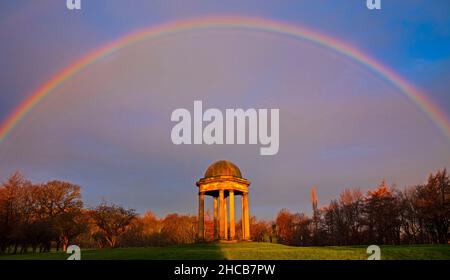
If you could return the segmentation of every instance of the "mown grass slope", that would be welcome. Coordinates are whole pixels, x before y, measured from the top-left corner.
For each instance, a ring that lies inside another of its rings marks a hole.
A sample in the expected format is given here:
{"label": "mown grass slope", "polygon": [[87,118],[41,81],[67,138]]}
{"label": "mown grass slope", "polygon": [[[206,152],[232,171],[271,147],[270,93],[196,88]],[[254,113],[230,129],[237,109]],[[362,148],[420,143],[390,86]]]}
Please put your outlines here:
{"label": "mown grass slope", "polygon": [[[93,249],[84,249],[81,253],[81,258],[85,260],[110,259],[111,260],[127,260],[138,259],[142,260],[171,259],[207,259],[252,260],[288,260],[292,259],[297,260],[362,260],[367,259],[366,246],[342,246],[320,247],[296,247],[267,243],[245,242],[247,243],[234,243],[200,244],[181,246],[137,248]],[[441,259],[450,260],[450,245],[407,245],[403,246],[381,246],[381,258],[384,260],[402,260],[411,259],[416,260]],[[63,260],[67,258],[67,254],[60,252],[52,252],[48,253],[38,253],[34,254],[30,253],[21,255],[0,255],[0,259],[23,260]]]}

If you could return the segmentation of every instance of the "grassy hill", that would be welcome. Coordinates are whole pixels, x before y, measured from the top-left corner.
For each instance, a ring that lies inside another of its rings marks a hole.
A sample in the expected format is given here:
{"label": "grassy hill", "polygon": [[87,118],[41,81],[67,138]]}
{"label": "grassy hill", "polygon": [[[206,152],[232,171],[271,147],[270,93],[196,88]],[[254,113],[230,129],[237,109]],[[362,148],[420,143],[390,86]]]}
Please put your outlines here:
{"label": "grassy hill", "polygon": [[[80,256],[84,260],[107,259],[125,260],[134,259],[209,259],[227,259],[231,260],[248,259],[254,260],[263,259],[277,259],[315,260],[319,259],[334,260],[362,260],[367,259],[366,246],[344,246],[322,247],[296,247],[267,243],[253,243],[248,243],[199,244],[182,246],[176,246],[160,248],[155,247],[143,248],[90,249],[83,249]],[[381,246],[381,257],[383,260],[418,259],[443,259],[450,260],[450,245],[416,245],[412,246]],[[30,253],[22,255],[0,255],[0,259],[18,259],[22,260],[45,259],[63,260],[67,258],[67,254],[59,252],[52,252],[48,253],[38,253],[34,254]]]}

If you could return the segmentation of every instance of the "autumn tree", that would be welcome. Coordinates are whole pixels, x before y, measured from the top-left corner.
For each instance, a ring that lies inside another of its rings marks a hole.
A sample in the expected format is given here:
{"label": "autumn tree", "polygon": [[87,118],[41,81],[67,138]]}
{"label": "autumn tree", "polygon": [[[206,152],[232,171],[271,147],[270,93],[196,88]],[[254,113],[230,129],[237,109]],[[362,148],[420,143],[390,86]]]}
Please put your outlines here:
{"label": "autumn tree", "polygon": [[144,221],[143,217],[139,216],[136,216],[130,223],[128,227],[126,229],[119,237],[118,242],[118,246],[121,247],[140,247],[147,246],[145,233],[144,232]]}
{"label": "autumn tree", "polygon": [[90,210],[90,216],[98,229],[97,234],[105,241],[108,246],[112,248],[116,247],[119,236],[124,233],[127,228],[136,216],[135,209],[126,209],[120,206],[113,204],[110,205],[104,202],[95,208]]}
{"label": "autumn tree", "polygon": [[402,242],[409,244],[423,243],[424,234],[423,227],[423,220],[419,216],[417,205],[417,190],[414,186],[414,188],[406,188],[401,192],[398,193],[399,213],[400,224],[401,228]]}
{"label": "autumn tree", "polygon": [[290,211],[286,209],[282,209],[278,214],[276,219],[277,237],[279,243],[287,245],[291,243],[294,237],[294,226],[293,215]]}
{"label": "autumn tree", "polygon": [[419,217],[422,221],[425,230],[429,235],[432,240],[429,241],[444,244],[446,244],[450,238],[449,234],[450,218],[450,199],[447,197],[450,192],[450,181],[446,169],[438,171],[435,175],[431,174],[428,179],[428,182],[424,185],[420,185],[416,187],[416,192],[417,198],[415,202]]}
{"label": "autumn tree", "polygon": [[251,240],[257,242],[263,242],[270,238],[271,232],[271,223],[267,221],[257,219],[255,215],[250,218],[251,236]]}
{"label": "autumn tree", "polygon": [[142,218],[143,223],[144,237],[146,241],[145,241],[148,246],[160,246],[161,242],[160,237],[162,229],[162,221],[150,210],[146,212]]}
{"label": "autumn tree", "polygon": [[162,244],[166,245],[181,244],[190,244],[195,242],[197,234],[196,227],[196,217],[194,216],[174,214],[168,214],[162,221],[161,236],[162,240]]}
{"label": "autumn tree", "polygon": [[29,221],[28,213],[31,212],[30,207],[27,202],[30,202],[27,198],[30,193],[29,190],[31,187],[31,182],[27,181],[19,172],[16,172],[9,177],[0,190],[0,224],[1,222],[0,231],[0,251],[5,251],[8,246],[12,245],[14,248],[14,253],[16,253],[20,244],[25,240],[25,236],[24,231],[26,223]]}
{"label": "autumn tree", "polygon": [[362,240],[360,233],[363,222],[362,219],[362,214],[364,206],[364,198],[362,193],[359,189],[355,188],[356,189],[345,189],[340,195],[339,202],[341,210],[342,220],[342,232],[344,244],[348,245],[355,244],[360,244]]}
{"label": "autumn tree", "polygon": [[294,238],[293,245],[302,246],[307,246],[312,244],[312,232],[311,228],[312,224],[312,219],[307,216],[306,214],[302,213],[296,213],[294,216],[294,226],[295,224],[294,233]]}
{"label": "autumn tree", "polygon": [[276,223],[277,237],[279,242],[283,244],[292,245],[303,246],[312,244],[312,232],[311,228],[312,220],[303,213],[292,213],[286,209],[282,209],[278,214],[276,219]]}
{"label": "autumn tree", "polygon": [[378,188],[372,191],[369,191],[366,198],[364,211],[365,213],[365,223],[368,228],[368,236],[370,242],[375,242],[378,244],[400,244],[400,232],[401,222],[399,214],[400,210],[397,196],[393,189],[391,189],[383,180]]}
{"label": "autumn tree", "polygon": [[53,225],[57,239],[57,250],[61,244],[64,251],[65,251],[70,242],[85,229],[86,222],[82,212],[83,203],[81,197],[80,186],[67,182],[54,180],[42,185],[39,190],[38,200],[39,206],[38,213],[42,219],[48,219]]}
{"label": "autumn tree", "polygon": [[345,219],[342,207],[337,199],[333,199],[330,203],[324,210],[325,211],[324,216],[324,225],[323,227],[328,237],[327,240],[328,245],[345,245],[346,228]]}
{"label": "autumn tree", "polygon": [[87,227],[87,217],[82,209],[77,210],[73,208],[72,210],[58,214],[54,219],[54,228],[58,237],[58,241],[61,245],[63,251],[66,251],[68,246],[74,241],[76,237],[86,231]]}

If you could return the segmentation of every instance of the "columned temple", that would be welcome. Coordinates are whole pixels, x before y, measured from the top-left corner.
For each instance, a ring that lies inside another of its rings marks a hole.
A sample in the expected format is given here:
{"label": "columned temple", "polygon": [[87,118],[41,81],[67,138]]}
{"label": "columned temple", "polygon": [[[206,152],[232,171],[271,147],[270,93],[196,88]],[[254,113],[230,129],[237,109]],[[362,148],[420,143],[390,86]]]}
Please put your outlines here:
{"label": "columned temple", "polygon": [[[221,160],[210,165],[206,171],[204,177],[199,180],[196,184],[199,189],[198,228],[198,239],[201,241],[205,239],[204,212],[204,202],[205,196],[213,196],[214,218],[214,239],[221,241],[232,241],[240,239],[243,240],[250,240],[250,227],[248,199],[248,189],[250,182],[242,177],[241,173],[238,167],[229,161]],[[241,195],[242,215],[242,235],[239,239],[236,235],[235,216],[235,197]]]}

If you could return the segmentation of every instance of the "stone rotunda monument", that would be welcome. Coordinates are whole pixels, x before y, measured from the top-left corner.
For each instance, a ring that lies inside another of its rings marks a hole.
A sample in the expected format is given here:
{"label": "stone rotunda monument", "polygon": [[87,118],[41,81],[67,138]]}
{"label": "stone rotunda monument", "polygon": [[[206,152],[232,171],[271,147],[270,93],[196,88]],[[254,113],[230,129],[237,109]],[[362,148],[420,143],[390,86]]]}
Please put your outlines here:
{"label": "stone rotunda monument", "polygon": [[[250,240],[249,214],[248,195],[250,182],[242,177],[241,172],[237,166],[230,161],[220,160],[210,165],[207,169],[203,178],[195,183],[199,189],[198,228],[198,238],[200,241],[205,239],[204,213],[204,200],[205,196],[213,196],[214,216],[214,238],[220,241],[224,241],[228,240],[232,241],[237,240],[235,224],[235,196],[240,195],[242,208],[242,233],[241,240]],[[226,212],[229,208],[229,213]]]}

